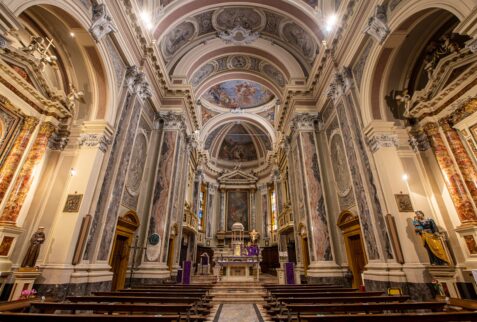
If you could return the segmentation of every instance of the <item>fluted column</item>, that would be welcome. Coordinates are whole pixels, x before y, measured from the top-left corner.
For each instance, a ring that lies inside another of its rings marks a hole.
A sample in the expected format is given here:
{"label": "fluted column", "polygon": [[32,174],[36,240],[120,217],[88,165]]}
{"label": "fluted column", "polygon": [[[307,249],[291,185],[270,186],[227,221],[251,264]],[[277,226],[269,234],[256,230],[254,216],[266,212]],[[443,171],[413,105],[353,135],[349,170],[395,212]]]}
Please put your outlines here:
{"label": "fluted column", "polygon": [[5,196],[9,186],[12,180],[23,155],[33,133],[38,121],[35,117],[26,116],[20,132],[14,144],[3,165],[0,170],[0,203],[2,202]]}
{"label": "fluted column", "polygon": [[34,178],[33,175],[33,171],[35,167],[42,159],[47,147],[48,141],[55,128],[54,125],[48,122],[41,123],[41,125],[34,144],[29,152],[26,160],[15,182],[9,198],[0,218],[0,223],[15,224],[26,197]]}
{"label": "fluted column", "polygon": [[445,136],[456,161],[468,190],[475,205],[477,205],[477,172],[472,161],[469,156],[464,146],[458,133],[447,121],[441,122],[442,129]]}
{"label": "fluted column", "polygon": [[220,189],[220,220],[219,231],[225,231],[225,189]]}
{"label": "fluted column", "polygon": [[450,194],[452,200],[456,208],[459,218],[462,223],[468,223],[477,221],[477,216],[465,189],[465,185],[460,176],[455,166],[443,139],[439,131],[438,125],[434,123],[430,123],[425,126],[426,133],[429,138],[431,145],[437,161],[445,178],[445,182]]}

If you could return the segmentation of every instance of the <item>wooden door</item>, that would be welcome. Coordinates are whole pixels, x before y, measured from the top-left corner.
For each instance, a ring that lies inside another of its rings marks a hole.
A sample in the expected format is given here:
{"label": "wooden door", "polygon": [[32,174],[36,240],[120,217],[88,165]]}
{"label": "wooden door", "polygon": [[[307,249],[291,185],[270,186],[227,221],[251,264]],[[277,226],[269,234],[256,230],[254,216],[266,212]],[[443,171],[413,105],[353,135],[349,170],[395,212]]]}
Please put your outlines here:
{"label": "wooden door", "polygon": [[307,276],[307,270],[310,263],[309,256],[308,242],[307,237],[303,237],[302,240],[302,255],[303,261],[304,275]]}
{"label": "wooden door", "polygon": [[172,270],[174,262],[174,253],[175,249],[174,244],[175,238],[170,238],[169,241],[168,255],[167,260],[167,264],[170,272]]}
{"label": "wooden door", "polygon": [[125,281],[129,258],[130,240],[127,236],[117,234],[116,239],[114,245],[112,261],[111,265],[113,273],[112,290],[115,290],[124,288]]}
{"label": "wooden door", "polygon": [[295,243],[292,239],[287,245],[287,249],[288,259],[289,262],[292,262],[296,264],[296,254]]}
{"label": "wooden door", "polygon": [[348,237],[349,251],[351,256],[348,257],[351,261],[350,266],[353,276],[353,287],[358,287],[363,284],[362,277],[361,275],[365,268],[366,262],[364,253],[362,245],[362,242],[360,234],[353,235],[349,236]]}

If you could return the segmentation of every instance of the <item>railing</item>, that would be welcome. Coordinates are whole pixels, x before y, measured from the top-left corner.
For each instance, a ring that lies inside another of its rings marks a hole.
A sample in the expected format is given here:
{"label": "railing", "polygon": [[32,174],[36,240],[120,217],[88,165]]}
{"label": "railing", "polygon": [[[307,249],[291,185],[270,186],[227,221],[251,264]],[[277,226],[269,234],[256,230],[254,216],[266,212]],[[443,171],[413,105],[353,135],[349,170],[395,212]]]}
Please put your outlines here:
{"label": "railing", "polygon": [[292,213],[291,206],[288,202],[288,204],[283,205],[283,209],[281,213],[278,216],[278,230],[279,232],[285,230],[294,226],[294,223]]}

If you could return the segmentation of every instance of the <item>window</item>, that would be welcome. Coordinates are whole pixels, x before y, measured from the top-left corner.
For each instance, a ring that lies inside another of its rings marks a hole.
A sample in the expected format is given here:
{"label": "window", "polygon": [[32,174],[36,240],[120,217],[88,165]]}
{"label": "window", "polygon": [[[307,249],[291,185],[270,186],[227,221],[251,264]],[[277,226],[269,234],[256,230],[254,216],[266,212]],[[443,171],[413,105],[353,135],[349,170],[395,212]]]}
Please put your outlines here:
{"label": "window", "polygon": [[205,229],[205,221],[206,205],[206,201],[207,189],[205,184],[202,184],[199,193],[199,199],[198,220],[198,230],[200,231],[204,231]]}
{"label": "window", "polygon": [[273,189],[270,194],[271,214],[271,223],[272,231],[276,231],[278,227],[277,209],[276,196],[275,190]]}

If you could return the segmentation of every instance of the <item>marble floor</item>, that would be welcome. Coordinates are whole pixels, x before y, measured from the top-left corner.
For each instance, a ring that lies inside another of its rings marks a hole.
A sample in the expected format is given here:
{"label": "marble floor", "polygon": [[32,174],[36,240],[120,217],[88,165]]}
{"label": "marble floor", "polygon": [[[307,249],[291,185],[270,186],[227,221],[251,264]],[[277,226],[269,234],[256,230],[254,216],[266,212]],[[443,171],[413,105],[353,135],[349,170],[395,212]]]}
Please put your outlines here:
{"label": "marble floor", "polygon": [[254,304],[221,304],[218,309],[214,318],[213,322],[262,322],[264,321],[259,311],[258,307]]}

